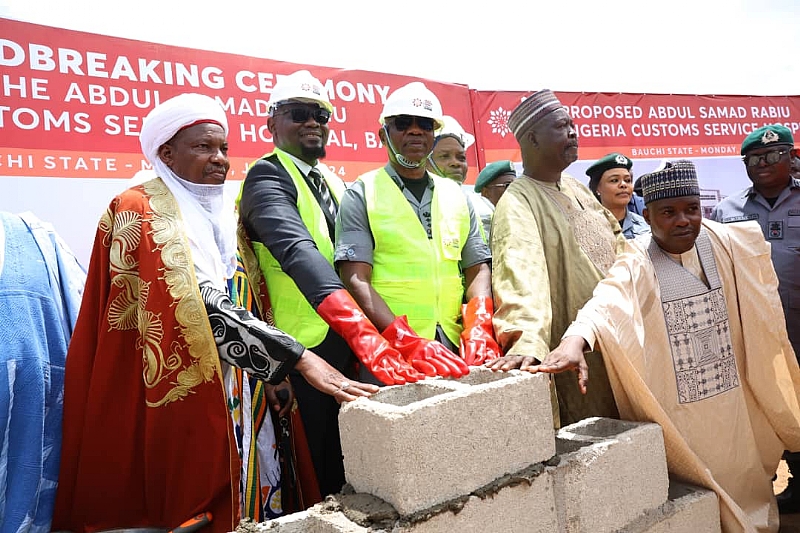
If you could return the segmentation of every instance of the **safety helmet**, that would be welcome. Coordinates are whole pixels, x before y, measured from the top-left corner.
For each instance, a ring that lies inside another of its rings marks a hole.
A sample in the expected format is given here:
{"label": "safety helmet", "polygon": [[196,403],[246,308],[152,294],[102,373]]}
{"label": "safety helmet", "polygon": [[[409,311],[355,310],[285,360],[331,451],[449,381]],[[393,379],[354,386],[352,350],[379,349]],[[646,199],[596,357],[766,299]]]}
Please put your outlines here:
{"label": "safety helmet", "polygon": [[422,82],[412,82],[397,89],[387,97],[382,111],[379,118],[379,123],[384,126],[385,118],[402,115],[406,115],[432,118],[435,123],[435,130],[441,129],[444,124],[442,108],[439,100],[434,93],[427,88]]}
{"label": "safety helmet", "polygon": [[333,113],[333,107],[328,97],[325,87],[307,70],[300,70],[286,76],[279,78],[272,90],[271,97],[268,103],[269,112],[271,115],[278,106],[289,101],[296,101],[310,103],[315,103]]}
{"label": "safety helmet", "polygon": [[456,137],[461,143],[465,149],[469,148],[475,141],[475,137],[471,134],[466,132],[455,118],[446,114],[443,118],[443,126],[441,130],[436,132],[436,141],[448,136]]}

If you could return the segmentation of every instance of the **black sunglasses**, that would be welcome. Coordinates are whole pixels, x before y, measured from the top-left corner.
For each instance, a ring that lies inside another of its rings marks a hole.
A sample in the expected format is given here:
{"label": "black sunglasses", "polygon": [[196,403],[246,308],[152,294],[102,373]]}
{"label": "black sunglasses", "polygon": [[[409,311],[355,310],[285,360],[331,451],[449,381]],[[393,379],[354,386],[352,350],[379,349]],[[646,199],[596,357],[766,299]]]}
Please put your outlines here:
{"label": "black sunglasses", "polygon": [[765,160],[767,165],[773,165],[779,162],[782,156],[790,152],[790,150],[778,150],[767,152],[766,154],[756,155],[750,155],[742,157],[742,159],[748,167],[755,167],[759,165],[762,160]]}
{"label": "black sunglasses", "polygon": [[280,111],[275,113],[276,115],[287,114],[291,114],[292,121],[296,123],[306,123],[313,115],[314,120],[321,125],[327,124],[332,114],[326,109],[318,107],[302,106],[303,107],[293,107],[281,112]]}
{"label": "black sunglasses", "polygon": [[393,116],[392,123],[397,130],[403,132],[407,130],[415,123],[416,123],[418,127],[424,131],[429,132],[435,130],[435,123],[432,118],[406,115]]}

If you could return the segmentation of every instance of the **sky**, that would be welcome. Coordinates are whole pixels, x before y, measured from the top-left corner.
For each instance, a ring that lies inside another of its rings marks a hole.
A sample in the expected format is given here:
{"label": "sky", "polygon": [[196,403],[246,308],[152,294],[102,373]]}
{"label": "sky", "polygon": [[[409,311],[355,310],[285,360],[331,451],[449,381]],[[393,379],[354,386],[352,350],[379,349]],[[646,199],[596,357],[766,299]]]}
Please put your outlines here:
{"label": "sky", "polygon": [[313,65],[383,72],[465,84],[475,89],[532,91],[547,88],[557,91],[687,94],[800,95],[800,0],[673,0],[669,2],[573,0],[544,3],[521,0],[491,0],[487,2],[436,0],[407,0],[400,2],[377,2],[373,0],[208,1],[146,0],[111,2],[107,0],[0,0],[0,17],[130,39]]}

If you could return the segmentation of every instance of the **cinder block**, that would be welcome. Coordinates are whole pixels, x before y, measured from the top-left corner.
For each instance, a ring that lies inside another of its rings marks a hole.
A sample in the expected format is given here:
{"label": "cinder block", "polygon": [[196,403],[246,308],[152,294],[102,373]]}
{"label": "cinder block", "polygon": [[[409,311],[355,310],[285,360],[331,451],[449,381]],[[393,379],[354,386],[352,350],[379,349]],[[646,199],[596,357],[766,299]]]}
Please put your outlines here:
{"label": "cinder block", "polygon": [[558,466],[553,467],[555,499],[561,531],[571,533],[610,532],[622,528],[647,511],[659,507],[666,502],[669,486],[662,432],[658,424],[630,422],[601,418],[590,418],[561,429],[556,436],[556,448],[561,460]]}
{"label": "cinder block", "polygon": [[495,373],[483,368],[475,368],[462,380],[430,379],[408,385],[384,388],[370,398],[360,398],[343,406],[339,416],[341,439],[347,480],[357,492],[372,494],[390,503],[403,516],[471,492],[508,473],[513,473],[553,457],[555,450],[548,376],[519,372]]}
{"label": "cinder block", "polygon": [[713,491],[680,483],[671,479],[670,483],[668,501],[660,507],[644,515],[639,519],[627,527],[617,533],[721,533],[721,528],[718,497]]}
{"label": "cinder block", "polygon": [[308,510],[284,516],[277,519],[259,523],[249,522],[241,522],[234,533],[367,533],[368,530],[350,521],[340,512],[323,512],[318,505]]}
{"label": "cinder block", "polygon": [[449,511],[431,516],[427,520],[408,525],[400,523],[400,527],[394,529],[392,533],[492,533],[552,533],[558,531],[558,524],[555,506],[552,477],[550,471],[544,471],[529,484],[525,482],[512,486],[507,486],[492,494],[488,494],[481,497],[472,494],[458,513]]}

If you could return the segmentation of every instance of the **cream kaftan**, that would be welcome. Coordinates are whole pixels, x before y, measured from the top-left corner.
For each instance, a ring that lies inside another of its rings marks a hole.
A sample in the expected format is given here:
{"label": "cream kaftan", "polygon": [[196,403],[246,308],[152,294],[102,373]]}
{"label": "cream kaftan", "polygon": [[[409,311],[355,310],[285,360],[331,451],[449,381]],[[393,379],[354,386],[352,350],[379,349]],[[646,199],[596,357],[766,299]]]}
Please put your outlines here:
{"label": "cream kaftan", "polygon": [[[706,237],[696,241],[707,285],[648,243],[649,237],[630,242],[566,334],[595,338],[604,358],[622,419],[658,422],[663,428],[670,473],[688,482],[713,489],[719,495],[723,532],[777,532],[778,518],[771,481],[784,449],[800,451],[800,410],[797,393],[800,388],[800,370],[788,340],[768,245],[756,223],[724,225],[703,221]],[[696,296],[680,296],[695,289]],[[588,388],[593,386],[591,373]]]}
{"label": "cream kaftan", "polygon": [[[491,242],[493,261],[493,291],[496,307],[493,321],[497,339],[506,354],[533,356],[541,360],[559,343],[562,335],[616,258],[616,252],[624,246],[625,239],[616,220],[594,197],[587,187],[565,174],[558,184],[540,182],[524,176],[514,181],[499,201],[493,219]],[[554,412],[564,425],[592,416],[617,416],[610,385],[597,384],[589,395],[581,395],[573,376],[555,376],[559,412]],[[592,354],[586,359],[597,376],[604,375],[603,363],[598,354]]]}

